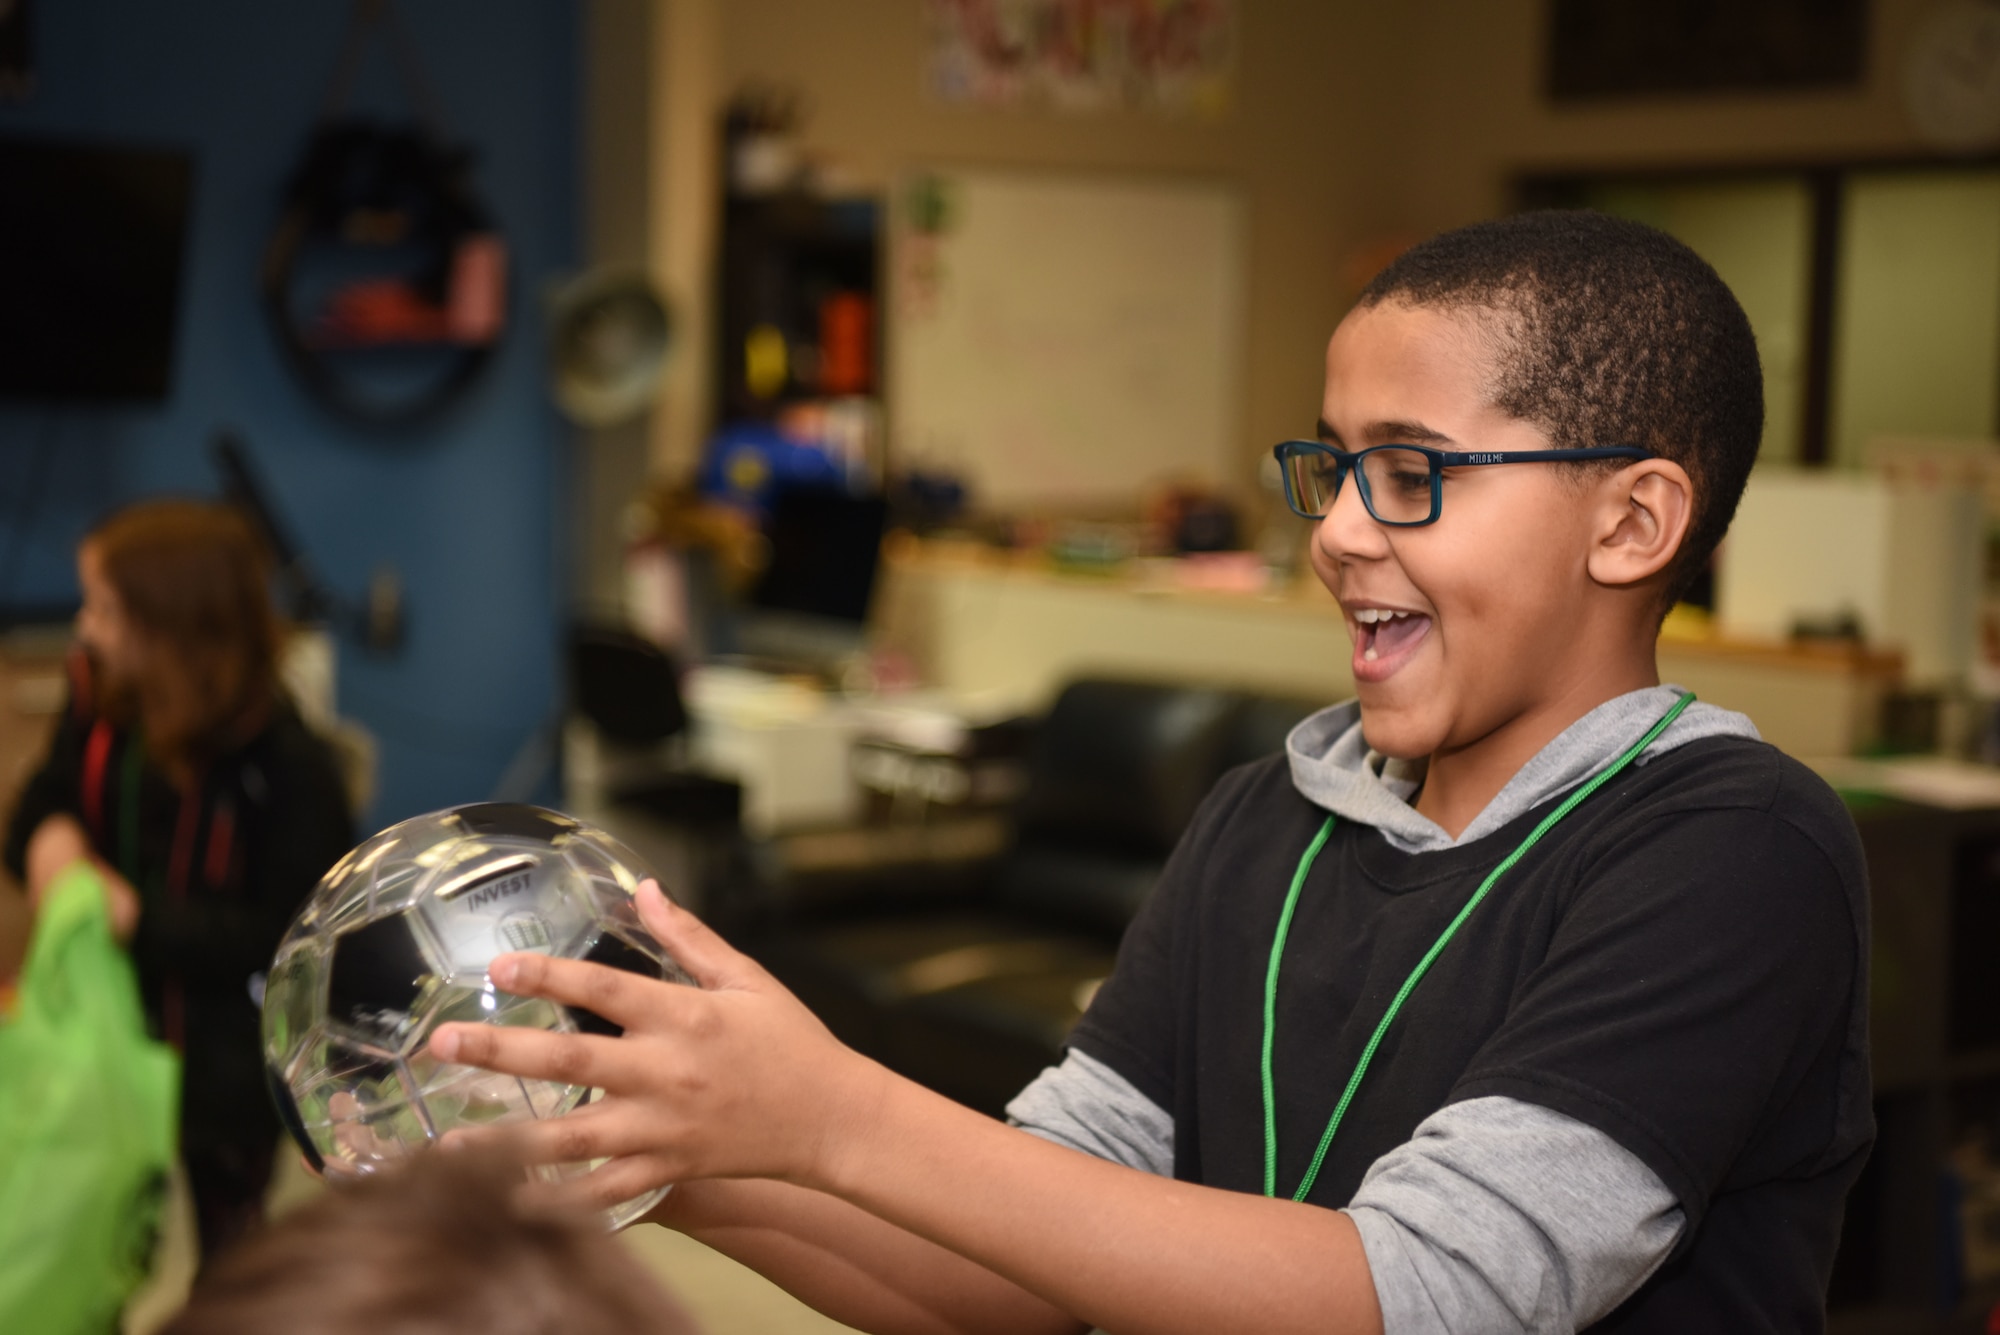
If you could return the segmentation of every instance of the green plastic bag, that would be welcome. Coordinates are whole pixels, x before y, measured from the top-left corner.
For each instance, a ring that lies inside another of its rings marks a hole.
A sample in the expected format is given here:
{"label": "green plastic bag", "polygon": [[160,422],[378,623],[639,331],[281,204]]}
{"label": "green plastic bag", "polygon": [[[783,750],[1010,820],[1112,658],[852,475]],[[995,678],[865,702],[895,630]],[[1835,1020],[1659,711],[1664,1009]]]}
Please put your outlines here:
{"label": "green plastic bag", "polygon": [[110,935],[101,880],[86,864],[79,864],[57,878],[38,915],[12,1018],[0,1021],[0,1331],[39,1335],[99,1335],[116,1330],[124,1300],[146,1276],[169,1168],[176,1152],[179,1058],[169,1047],[148,1038],[132,964]]}

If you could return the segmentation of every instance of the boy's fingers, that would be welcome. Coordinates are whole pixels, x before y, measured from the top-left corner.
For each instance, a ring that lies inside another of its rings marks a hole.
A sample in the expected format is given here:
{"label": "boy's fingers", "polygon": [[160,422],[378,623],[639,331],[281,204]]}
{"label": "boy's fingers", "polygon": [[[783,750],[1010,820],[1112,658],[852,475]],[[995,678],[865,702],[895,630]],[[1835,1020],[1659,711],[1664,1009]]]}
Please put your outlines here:
{"label": "boy's fingers", "polygon": [[648,1154],[634,1154],[612,1159],[574,1182],[594,1207],[605,1208],[615,1206],[672,1182],[673,1176],[667,1165],[657,1156]]}
{"label": "boy's fingers", "polygon": [[659,997],[657,981],[607,966],[530,952],[500,955],[489,963],[488,974],[497,988],[517,996],[535,997],[583,1007],[628,1029],[644,1019]]}
{"label": "boy's fingers", "polygon": [[[603,1121],[616,1110],[605,1102],[592,1102],[559,1117],[458,1127],[446,1132],[438,1146],[447,1153],[474,1149],[497,1152],[528,1165],[568,1162],[609,1156],[590,1148],[602,1140],[609,1143],[591,1124]],[[563,1136],[550,1135],[548,1129],[559,1125],[565,1128]]]}
{"label": "boy's fingers", "polygon": [[585,1174],[557,1182],[534,1180],[522,1184],[522,1199],[530,1208],[557,1213],[583,1212],[611,1208],[668,1183],[670,1179],[663,1166],[650,1156],[636,1156],[608,1162]]}
{"label": "boy's fingers", "polygon": [[[640,1119],[625,1115],[630,1108],[594,1103],[561,1116],[536,1121],[456,1129],[446,1135],[440,1146],[448,1152],[502,1146],[512,1158],[529,1165],[574,1164],[600,1160],[615,1160],[657,1149],[659,1138]],[[636,1189],[614,1199],[621,1200],[638,1193]]]}
{"label": "boy's fingers", "polygon": [[554,1033],[530,1028],[454,1022],[440,1027],[429,1040],[429,1050],[439,1061],[482,1068],[506,1074],[615,1091],[627,1088],[640,1067],[616,1040],[592,1035]]}
{"label": "boy's fingers", "polygon": [[763,975],[761,969],[730,946],[695,915],[673,903],[653,879],[642,881],[634,898],[643,923],[702,988],[711,989],[740,984]]}

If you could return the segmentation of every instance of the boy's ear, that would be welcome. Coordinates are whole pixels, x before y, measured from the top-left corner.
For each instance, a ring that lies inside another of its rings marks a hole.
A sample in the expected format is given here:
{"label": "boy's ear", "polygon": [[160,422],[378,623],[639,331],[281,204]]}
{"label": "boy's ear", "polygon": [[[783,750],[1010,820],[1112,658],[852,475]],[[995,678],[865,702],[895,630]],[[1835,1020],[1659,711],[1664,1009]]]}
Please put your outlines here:
{"label": "boy's ear", "polygon": [[1680,549],[1692,521],[1692,486],[1687,472],[1677,463],[1661,457],[1637,462],[1606,478],[1600,517],[1588,560],[1588,573],[1597,584],[1624,588],[1646,581],[1665,569]]}

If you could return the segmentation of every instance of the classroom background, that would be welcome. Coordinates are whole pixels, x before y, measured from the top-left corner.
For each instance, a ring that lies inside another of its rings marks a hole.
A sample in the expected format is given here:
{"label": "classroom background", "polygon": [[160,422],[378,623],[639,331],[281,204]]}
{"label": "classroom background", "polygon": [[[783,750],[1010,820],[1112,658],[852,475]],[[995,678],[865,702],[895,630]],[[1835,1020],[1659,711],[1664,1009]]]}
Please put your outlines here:
{"label": "classroom background", "polygon": [[[1351,689],[1345,628],[1303,559],[1308,526],[1286,510],[1270,447],[1314,432],[1325,340],[1367,280],[1407,245],[1438,230],[1524,207],[1596,207],[1666,228],[1714,264],[1750,314],[1765,366],[1763,454],[1726,545],[1660,635],[1661,676],[1738,711],[1841,790],[1863,831],[1873,877],[1877,1150],[1851,1204],[1832,1296],[1836,1331],[1984,1330],[2000,1288],[2000,338],[2000,6],[1981,0],[1411,0],[309,0],[17,1],[0,12],[0,797],[10,807],[62,707],[79,538],[118,505],[167,493],[232,499],[253,515],[278,560],[288,685],[307,721],[333,742],[364,831],[471,800],[537,801],[604,823],[863,1051],[988,1112],[1053,1056],[1206,785]],[[634,1238],[712,1330],[832,1327],[693,1242]],[[126,1328],[150,1331],[175,1307],[190,1269],[185,1219],[170,1227]],[[0,893],[0,980],[19,968],[28,916]],[[314,1189],[281,1172],[277,1209]]]}

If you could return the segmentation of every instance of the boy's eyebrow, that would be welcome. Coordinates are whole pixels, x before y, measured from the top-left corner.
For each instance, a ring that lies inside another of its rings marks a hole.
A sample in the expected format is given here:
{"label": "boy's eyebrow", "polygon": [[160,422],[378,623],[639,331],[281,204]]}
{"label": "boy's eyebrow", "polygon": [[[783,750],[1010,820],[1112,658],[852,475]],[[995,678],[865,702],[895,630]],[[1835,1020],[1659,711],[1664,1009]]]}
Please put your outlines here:
{"label": "boy's eyebrow", "polygon": [[[1450,447],[1456,444],[1452,437],[1419,423],[1402,421],[1377,421],[1363,428],[1363,438],[1371,444],[1394,443],[1436,445]],[[1318,439],[1326,444],[1346,448],[1346,444],[1340,434],[1323,416],[1317,423]]]}

